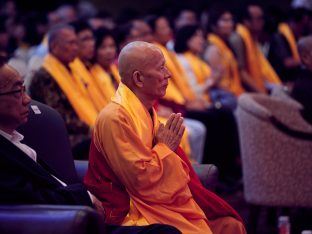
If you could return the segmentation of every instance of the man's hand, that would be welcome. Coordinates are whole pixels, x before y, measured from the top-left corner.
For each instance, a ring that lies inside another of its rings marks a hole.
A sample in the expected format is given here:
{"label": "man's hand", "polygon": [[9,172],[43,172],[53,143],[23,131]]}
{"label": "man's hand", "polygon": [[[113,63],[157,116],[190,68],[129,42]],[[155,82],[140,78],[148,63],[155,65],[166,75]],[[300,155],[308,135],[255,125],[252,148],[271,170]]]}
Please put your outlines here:
{"label": "man's hand", "polygon": [[92,194],[88,191],[90,198],[94,207],[103,219],[105,219],[105,210],[102,205],[101,201],[99,200]]}
{"label": "man's hand", "polygon": [[172,151],[175,151],[179,145],[181,141],[181,139],[185,130],[185,126],[183,124],[183,118],[180,113],[176,114],[174,113],[172,114],[171,114],[165,125],[161,124],[160,125],[157,133],[156,134],[156,143],[163,143],[167,145]]}

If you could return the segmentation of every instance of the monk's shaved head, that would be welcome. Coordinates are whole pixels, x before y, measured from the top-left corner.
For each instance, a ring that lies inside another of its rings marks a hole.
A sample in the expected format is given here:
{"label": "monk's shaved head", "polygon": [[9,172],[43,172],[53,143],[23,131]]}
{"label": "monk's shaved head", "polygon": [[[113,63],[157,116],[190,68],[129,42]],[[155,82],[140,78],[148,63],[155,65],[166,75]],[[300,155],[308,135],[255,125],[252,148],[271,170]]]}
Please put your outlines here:
{"label": "monk's shaved head", "polygon": [[302,64],[306,66],[310,69],[312,69],[312,36],[302,37],[298,42],[298,50],[301,58]]}
{"label": "monk's shaved head", "polygon": [[121,81],[125,84],[129,85],[132,76],[135,71],[143,71],[147,65],[151,63],[153,56],[160,54],[162,55],[161,51],[154,45],[153,44],[141,41],[136,41],[128,44],[122,49],[119,56],[118,61],[119,72],[121,77]]}

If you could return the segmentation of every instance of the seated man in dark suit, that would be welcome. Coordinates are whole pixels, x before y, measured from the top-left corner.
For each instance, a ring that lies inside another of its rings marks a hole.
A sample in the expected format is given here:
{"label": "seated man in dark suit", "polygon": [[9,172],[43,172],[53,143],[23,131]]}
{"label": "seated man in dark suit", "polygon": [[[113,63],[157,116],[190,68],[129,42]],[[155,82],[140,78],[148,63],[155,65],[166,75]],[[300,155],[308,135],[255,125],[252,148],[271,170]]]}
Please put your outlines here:
{"label": "seated man in dark suit", "polygon": [[[61,181],[50,171],[43,168],[40,164],[40,156],[30,147],[20,142],[24,137],[16,131],[19,126],[27,122],[29,110],[30,98],[25,92],[25,88],[22,80],[19,74],[11,67],[5,63],[3,58],[0,57],[0,192],[0,204],[58,204],[94,206],[100,214],[105,216],[103,207],[99,201],[80,184],[73,184],[67,185]],[[178,230],[170,226],[162,225],[138,227],[124,227],[112,226],[109,230],[113,233],[180,233]]]}
{"label": "seated man in dark suit", "polygon": [[297,80],[295,81],[293,89],[290,95],[304,106],[302,113],[303,118],[312,125],[312,101],[311,103],[312,97],[312,49],[311,51],[312,45],[312,36],[308,36],[299,40],[298,45],[298,50],[300,55],[302,66],[297,76]]}

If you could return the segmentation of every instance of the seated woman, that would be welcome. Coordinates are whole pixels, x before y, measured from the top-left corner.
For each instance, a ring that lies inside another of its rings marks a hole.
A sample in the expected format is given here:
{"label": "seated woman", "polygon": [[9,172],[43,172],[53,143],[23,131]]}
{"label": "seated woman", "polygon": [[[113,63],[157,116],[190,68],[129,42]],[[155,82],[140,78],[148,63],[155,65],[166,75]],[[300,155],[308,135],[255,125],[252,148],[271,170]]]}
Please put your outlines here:
{"label": "seated woman", "polygon": [[177,31],[175,45],[175,50],[178,54],[178,58],[188,76],[188,81],[194,92],[198,97],[203,99],[208,102],[210,102],[220,107],[221,106],[227,107],[233,110],[236,106],[236,98],[229,92],[220,88],[219,83],[220,78],[222,75],[223,71],[222,67],[213,70],[198,56],[204,52],[204,47],[205,43],[204,36],[202,29],[197,26],[193,25],[191,26],[186,26],[181,28]]}
{"label": "seated woman", "polygon": [[[238,65],[231,48],[228,42],[229,37],[231,36],[234,31],[234,23],[232,13],[226,9],[218,10],[212,12],[209,19],[210,24],[209,29],[210,32],[207,37],[208,45],[203,56],[205,61],[209,64],[210,67],[215,73],[220,75],[217,79],[217,86],[237,96],[238,96],[244,92],[244,90],[242,87],[239,75]],[[222,73],[217,73],[221,66]]]}
{"label": "seated woman", "polygon": [[90,70],[91,73],[95,79],[98,87],[101,91],[101,92],[106,98],[109,101],[113,95],[114,95],[120,81],[120,77],[118,71],[116,63],[117,53],[117,49],[115,41],[112,34],[109,30],[104,28],[100,28],[95,32],[96,40],[96,44],[95,55],[94,59],[93,64]]}

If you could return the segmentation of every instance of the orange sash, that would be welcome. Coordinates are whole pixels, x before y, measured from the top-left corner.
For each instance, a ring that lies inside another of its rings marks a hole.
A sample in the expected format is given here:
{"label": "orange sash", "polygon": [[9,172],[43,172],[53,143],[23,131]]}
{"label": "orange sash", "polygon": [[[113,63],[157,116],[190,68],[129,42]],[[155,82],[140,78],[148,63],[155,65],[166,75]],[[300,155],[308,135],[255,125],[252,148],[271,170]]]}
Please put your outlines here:
{"label": "orange sash", "polygon": [[238,66],[234,56],[232,52],[226,44],[221,38],[214,34],[209,34],[207,39],[209,43],[215,45],[219,50],[222,55],[222,66],[224,70],[224,72],[223,77],[222,77],[220,82],[220,86],[226,90],[227,90],[238,96],[244,92],[243,88],[242,88],[239,75]]}
{"label": "orange sash", "polygon": [[170,51],[162,45],[158,43],[154,43],[162,52],[165,58],[166,64],[166,66],[170,72],[172,77],[171,78],[173,82],[173,84],[168,84],[171,85],[175,85],[181,93],[185,99],[189,101],[197,99],[194,93],[189,85],[187,81],[187,75],[185,74],[183,69],[181,65],[177,59],[175,53]]}
{"label": "orange sash", "polygon": [[102,108],[106,105],[107,105],[107,102],[105,98],[101,93],[96,84],[94,78],[79,58],[76,58],[70,65],[73,74],[76,78],[76,79],[81,81],[88,95],[90,100],[93,104],[98,112],[100,112]]}
{"label": "orange sash", "polygon": [[246,50],[246,54],[247,70],[252,78],[254,79],[256,85],[262,92],[266,93],[265,84],[265,80],[271,83],[276,84],[282,84],[278,76],[270,64],[257,46],[250,33],[246,27],[238,23],[236,30],[243,40],[245,45]]}
{"label": "orange sash", "polygon": [[293,59],[298,62],[300,62],[300,58],[299,53],[298,51],[295,37],[287,23],[280,23],[278,27],[278,31],[285,37],[290,47]]}
{"label": "orange sash", "polygon": [[77,77],[73,76],[67,68],[58,60],[52,55],[48,54],[44,59],[42,66],[50,73],[53,78],[57,83],[68,99],[79,118],[84,122],[90,126],[94,125],[98,112],[93,104],[90,100],[87,92],[81,81]]}

